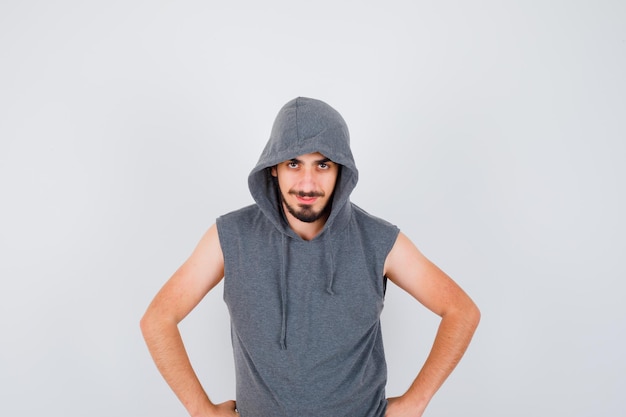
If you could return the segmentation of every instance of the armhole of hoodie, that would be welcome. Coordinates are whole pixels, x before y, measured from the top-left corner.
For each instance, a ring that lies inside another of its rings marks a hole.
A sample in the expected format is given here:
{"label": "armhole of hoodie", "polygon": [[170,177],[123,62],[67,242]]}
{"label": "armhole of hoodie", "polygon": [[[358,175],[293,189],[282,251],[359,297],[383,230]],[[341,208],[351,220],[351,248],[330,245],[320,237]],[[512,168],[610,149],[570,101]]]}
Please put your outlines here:
{"label": "armhole of hoodie", "polygon": [[220,246],[222,250],[224,262],[224,289],[223,298],[225,295],[225,291],[227,284],[230,271],[230,254],[231,252],[228,240],[226,237],[228,233],[228,227],[226,224],[227,222],[224,218],[224,216],[221,216],[216,219],[216,225]]}
{"label": "armhole of hoodie", "polygon": [[394,225],[390,225],[391,230],[390,233],[390,238],[388,243],[387,241],[386,247],[384,251],[384,254],[381,265],[382,270],[381,272],[382,278],[383,284],[382,282],[383,288],[383,297],[385,297],[387,288],[388,278],[384,273],[384,267],[387,258],[398,238],[400,231],[398,227]]}

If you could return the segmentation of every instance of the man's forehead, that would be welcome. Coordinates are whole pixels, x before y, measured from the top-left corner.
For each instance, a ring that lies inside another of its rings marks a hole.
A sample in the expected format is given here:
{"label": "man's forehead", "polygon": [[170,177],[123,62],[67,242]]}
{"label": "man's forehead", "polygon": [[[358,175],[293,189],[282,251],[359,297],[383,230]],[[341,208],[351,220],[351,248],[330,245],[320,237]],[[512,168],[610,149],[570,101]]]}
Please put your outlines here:
{"label": "man's forehead", "polygon": [[312,161],[316,162],[323,161],[330,161],[332,160],[319,152],[314,152],[316,153],[311,153],[305,154],[291,158],[287,161],[299,160],[297,161],[307,162]]}

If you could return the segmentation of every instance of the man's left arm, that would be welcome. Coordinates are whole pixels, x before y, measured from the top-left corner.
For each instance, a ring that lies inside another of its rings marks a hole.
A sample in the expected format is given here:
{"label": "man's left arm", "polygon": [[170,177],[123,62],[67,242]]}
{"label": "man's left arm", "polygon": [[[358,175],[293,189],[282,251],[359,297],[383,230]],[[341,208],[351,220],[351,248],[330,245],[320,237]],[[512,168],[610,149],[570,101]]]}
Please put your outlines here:
{"label": "man's left arm", "polygon": [[453,370],[460,360],[468,346],[480,319],[479,309],[465,292],[446,274],[424,256],[404,234],[400,233],[385,262],[385,275],[398,286],[406,291],[427,308],[442,318],[430,353],[418,375],[406,393],[399,397],[389,398],[386,417],[420,417],[433,396]]}

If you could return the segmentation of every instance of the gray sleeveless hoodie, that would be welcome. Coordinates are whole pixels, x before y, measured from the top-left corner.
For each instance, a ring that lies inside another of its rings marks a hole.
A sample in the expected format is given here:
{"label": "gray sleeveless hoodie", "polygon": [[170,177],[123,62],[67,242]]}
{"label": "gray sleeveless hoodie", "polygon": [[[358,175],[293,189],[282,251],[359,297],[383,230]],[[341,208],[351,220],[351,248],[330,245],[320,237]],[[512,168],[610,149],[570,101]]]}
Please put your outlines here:
{"label": "gray sleeveless hoodie", "polygon": [[[387,374],[379,319],[383,306],[386,278],[382,276],[384,262],[399,233],[396,227],[367,213],[348,201],[359,175],[349,146],[349,130],[340,114],[322,101],[298,97],[286,104],[280,111],[273,126],[270,138],[257,164],[249,176],[249,187],[255,204],[217,218],[218,233],[225,260],[224,296],[231,318],[231,332],[236,371],[236,402],[241,417],[383,417],[386,409],[385,387]],[[311,241],[302,240],[289,226],[279,205],[277,189],[269,168],[281,162],[312,152],[319,152],[342,167],[334,193],[330,215],[322,231]]]}

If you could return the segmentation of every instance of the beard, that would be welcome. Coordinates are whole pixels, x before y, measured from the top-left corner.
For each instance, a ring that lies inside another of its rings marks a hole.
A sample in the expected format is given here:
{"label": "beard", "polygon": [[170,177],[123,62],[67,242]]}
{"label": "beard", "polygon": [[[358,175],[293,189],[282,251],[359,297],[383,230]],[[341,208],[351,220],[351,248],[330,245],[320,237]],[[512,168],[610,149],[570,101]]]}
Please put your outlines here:
{"label": "beard", "polygon": [[[296,208],[288,204],[281,192],[281,200],[289,213],[299,220],[306,223],[312,223],[329,214],[331,206],[331,198],[321,210],[317,211],[314,210],[311,205],[303,204],[300,205]],[[301,192],[291,191],[288,193],[304,197],[323,197],[324,193],[308,192]]]}

